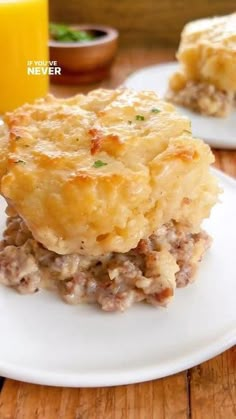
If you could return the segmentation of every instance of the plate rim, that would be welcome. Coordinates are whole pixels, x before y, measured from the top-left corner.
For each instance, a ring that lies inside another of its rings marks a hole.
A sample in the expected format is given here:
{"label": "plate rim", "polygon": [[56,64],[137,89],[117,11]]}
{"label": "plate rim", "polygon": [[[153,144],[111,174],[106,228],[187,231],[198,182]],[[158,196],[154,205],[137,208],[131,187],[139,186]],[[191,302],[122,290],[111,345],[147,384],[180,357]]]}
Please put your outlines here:
{"label": "plate rim", "polygon": [[[15,364],[5,363],[0,359],[0,376],[29,383],[43,385],[61,387],[105,387],[123,385],[138,383],[161,378],[169,376],[193,367],[214,357],[220,354],[226,350],[236,345],[236,325],[231,330],[222,334],[220,338],[216,337],[211,344],[206,344],[203,349],[199,350],[199,348],[193,350],[173,360],[165,362],[161,365],[160,363],[153,363],[147,366],[129,368],[126,373],[124,369],[119,371],[115,369],[104,372],[99,372],[73,373],[59,373],[33,368],[17,366]],[[226,174],[220,170],[213,167],[211,169],[219,179],[228,183],[231,187],[235,188],[236,194],[236,180],[232,177]]]}
{"label": "plate rim", "polygon": [[163,368],[157,364],[146,367],[144,366],[130,370],[126,373],[123,369],[119,373],[116,369],[105,373],[101,372],[67,374],[43,371],[36,369],[20,367],[16,370],[14,365],[5,364],[5,368],[0,364],[0,376],[7,378],[34,384],[61,387],[78,387],[85,388],[118,386],[145,382],[162,378],[167,377],[186,370],[210,359],[222,353],[236,344],[236,326],[235,330],[214,341],[209,347],[209,345],[200,352],[197,350],[188,354],[187,361],[184,355],[176,360],[165,363]]}

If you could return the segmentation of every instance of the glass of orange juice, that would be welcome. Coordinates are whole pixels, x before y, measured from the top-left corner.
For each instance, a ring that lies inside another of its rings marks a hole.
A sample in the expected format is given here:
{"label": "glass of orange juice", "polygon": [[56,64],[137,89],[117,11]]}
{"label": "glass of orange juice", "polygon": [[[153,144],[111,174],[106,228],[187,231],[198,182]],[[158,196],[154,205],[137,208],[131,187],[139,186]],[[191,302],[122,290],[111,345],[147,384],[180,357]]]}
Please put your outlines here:
{"label": "glass of orange juice", "polygon": [[41,65],[47,65],[48,55],[48,0],[0,0],[0,115],[21,105],[26,102],[31,102],[36,98],[44,96],[48,90],[49,78],[47,73],[41,74],[33,74],[29,72],[29,67],[36,66],[39,61]]}

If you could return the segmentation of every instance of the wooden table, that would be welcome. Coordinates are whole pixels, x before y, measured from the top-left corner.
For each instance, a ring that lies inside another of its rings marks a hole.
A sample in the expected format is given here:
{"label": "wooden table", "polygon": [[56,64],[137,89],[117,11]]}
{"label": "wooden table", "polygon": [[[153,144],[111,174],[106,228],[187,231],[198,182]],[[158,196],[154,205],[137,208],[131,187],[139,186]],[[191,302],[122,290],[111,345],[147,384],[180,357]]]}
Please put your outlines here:
{"label": "wooden table", "polygon": [[[88,388],[76,389],[39,386],[6,379],[2,383],[2,388],[0,396],[0,419],[222,419],[236,419],[236,348],[234,347],[215,358],[198,366],[170,377],[140,384],[107,388]],[[134,48],[120,51],[114,64],[110,79],[99,85],[106,87],[115,87],[122,83],[129,73],[140,67],[173,59],[174,55],[173,50],[141,49]],[[216,158],[215,166],[232,176],[236,177],[236,151],[213,150]],[[81,91],[85,92],[99,86],[97,85],[82,87],[52,86],[52,92],[59,96],[67,96]]]}

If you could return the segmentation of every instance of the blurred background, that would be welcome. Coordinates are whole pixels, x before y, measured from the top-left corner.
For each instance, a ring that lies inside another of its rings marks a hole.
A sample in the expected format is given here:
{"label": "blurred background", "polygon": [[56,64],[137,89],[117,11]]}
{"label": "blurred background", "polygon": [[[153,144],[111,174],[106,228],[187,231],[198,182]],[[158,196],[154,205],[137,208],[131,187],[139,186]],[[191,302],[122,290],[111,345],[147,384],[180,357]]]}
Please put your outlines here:
{"label": "blurred background", "polygon": [[102,24],[115,27],[120,31],[120,46],[140,46],[144,45],[170,47],[174,47],[178,45],[180,33],[185,23],[194,19],[210,16],[228,14],[236,10],[236,0],[148,0],[49,0],[50,14],[50,20],[55,22],[74,23],[89,23]]}
{"label": "blurred background", "polygon": [[[236,11],[236,0],[88,0],[33,0],[0,1],[0,38],[1,60],[4,64],[0,69],[0,114],[13,109],[26,102],[31,102],[36,98],[44,96],[49,90],[57,96],[69,96],[80,91],[86,92],[99,86],[114,88],[123,84],[130,74],[141,68],[174,60],[182,29],[187,22],[204,17],[229,14]],[[39,62],[47,69],[36,68]],[[49,57],[55,68],[47,64]],[[48,25],[50,21],[50,38],[48,39]]]}

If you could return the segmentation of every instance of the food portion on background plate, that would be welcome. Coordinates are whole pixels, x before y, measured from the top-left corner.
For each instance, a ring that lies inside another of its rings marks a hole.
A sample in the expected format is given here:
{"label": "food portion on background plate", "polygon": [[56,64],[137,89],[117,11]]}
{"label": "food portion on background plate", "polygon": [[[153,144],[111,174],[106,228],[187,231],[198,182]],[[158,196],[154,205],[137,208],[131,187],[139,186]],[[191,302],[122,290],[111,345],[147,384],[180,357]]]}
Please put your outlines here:
{"label": "food portion on background plate", "polygon": [[181,40],[177,54],[177,58],[179,62],[179,68],[171,77],[169,83],[169,90],[167,94],[167,98],[176,104],[184,106],[202,114],[211,116],[224,117],[230,114],[236,105],[236,12],[230,15],[201,19],[188,23],[184,28],[181,35]]}
{"label": "food portion on background plate", "polygon": [[1,164],[1,192],[8,204],[7,212],[8,218],[0,253],[0,282],[23,293],[33,293],[44,287],[57,289],[64,300],[72,304],[97,302],[104,311],[125,310],[136,302],[145,301],[155,306],[166,306],[173,297],[176,287],[182,287],[193,281],[198,264],[210,243],[210,238],[201,228],[202,221],[209,216],[212,206],[216,203],[219,191],[217,181],[208,169],[214,159],[209,147],[201,140],[192,138],[189,119],[177,113],[172,105],[161,100],[152,92],[138,92],[128,89],[107,90],[101,89],[90,92],[87,96],[81,94],[68,99],[58,99],[51,96],[38,100],[32,105],[27,104],[6,115],[4,119],[10,133],[3,137]]}
{"label": "food portion on background plate", "polygon": [[153,90],[161,97],[175,104],[179,112],[188,117],[191,122],[193,136],[204,139],[211,147],[229,149],[236,149],[236,19],[236,13],[226,16],[207,18],[188,23],[184,28],[181,35],[181,39],[177,55],[178,62],[158,63],[152,66],[140,69],[131,74],[123,83],[126,87],[138,90]]}

